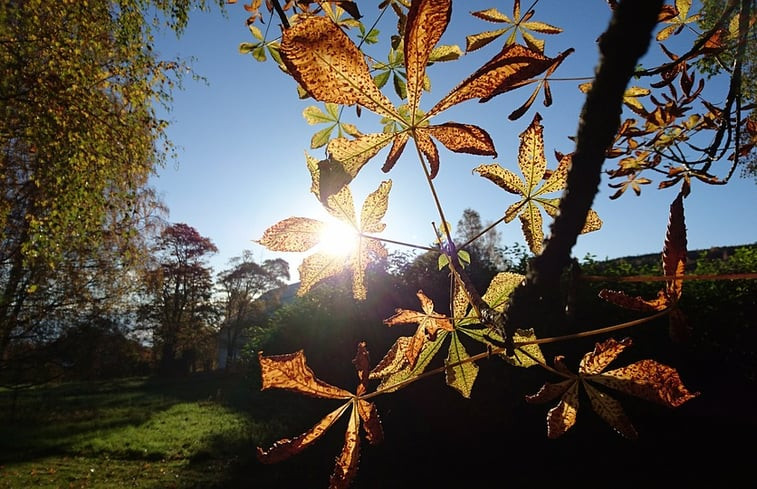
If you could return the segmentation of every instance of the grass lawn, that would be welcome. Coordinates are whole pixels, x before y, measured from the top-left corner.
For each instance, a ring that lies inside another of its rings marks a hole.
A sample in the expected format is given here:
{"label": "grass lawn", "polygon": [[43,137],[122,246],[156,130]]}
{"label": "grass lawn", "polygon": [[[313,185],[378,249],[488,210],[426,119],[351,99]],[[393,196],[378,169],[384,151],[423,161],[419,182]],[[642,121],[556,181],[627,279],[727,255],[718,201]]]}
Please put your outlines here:
{"label": "grass lawn", "polygon": [[[20,392],[13,410],[13,392],[0,391],[0,489],[96,488],[203,489],[298,489],[325,488],[344,439],[346,420],[339,420],[317,443],[290,459],[271,465],[260,464],[255,457],[256,446],[268,447],[276,439],[300,435],[335,407],[330,400],[309,398],[280,390],[260,391],[258,380],[238,375],[205,374],[172,380],[143,378],[62,384]],[[545,439],[545,410],[518,402],[507,407],[511,396],[503,392],[498,377],[484,373],[475,397],[466,400],[442,385],[443,380],[421,382],[406,392],[377,400],[386,439],[376,447],[362,442],[359,471],[351,489],[458,489],[462,487],[544,487],[608,485],[614,487],[736,487],[751,474],[753,441],[757,436],[753,384],[720,386],[721,379],[703,387],[702,398],[671,411],[625,401],[641,439],[632,442],[619,437],[583,403],[577,428],[558,440]]]}
{"label": "grass lawn", "polygon": [[271,409],[258,404],[260,392],[241,376],[197,375],[186,379],[166,380],[139,378],[104,382],[72,383],[20,391],[14,407],[12,392],[0,390],[0,488],[189,488],[242,487],[242,481],[231,480],[240,468],[254,463],[255,446],[263,442],[267,443],[283,431]]}

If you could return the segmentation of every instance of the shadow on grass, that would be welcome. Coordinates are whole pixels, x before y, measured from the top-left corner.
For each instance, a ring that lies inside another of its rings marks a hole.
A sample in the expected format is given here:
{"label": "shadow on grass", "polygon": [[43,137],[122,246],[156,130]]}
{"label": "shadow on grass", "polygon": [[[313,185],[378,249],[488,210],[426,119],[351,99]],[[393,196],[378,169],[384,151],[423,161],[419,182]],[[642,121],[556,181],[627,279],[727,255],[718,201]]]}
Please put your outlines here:
{"label": "shadow on grass", "polygon": [[[482,372],[472,399],[463,399],[435,377],[397,393],[375,399],[385,432],[385,441],[373,447],[362,441],[360,463],[352,489],[384,488],[547,487],[600,482],[615,487],[734,486],[751,477],[751,446],[757,434],[757,418],[753,409],[757,394],[754,385],[728,381],[721,376],[694,375],[701,383],[689,386],[703,395],[672,411],[634,399],[621,400],[641,439],[629,442],[615,433],[581,400],[577,425],[557,441],[546,439],[545,415],[551,405],[525,405],[521,396],[504,392],[498,372]],[[47,486],[21,473],[9,487],[64,487],[72,484],[95,488],[138,487],[160,489],[271,489],[328,487],[329,477],[343,445],[346,419],[341,419],[313,445],[288,460],[265,466],[255,456],[256,446],[269,447],[276,439],[301,435],[335,407],[331,400],[314,399],[279,390],[260,392],[258,386],[241,376],[215,375],[181,380],[131,379],[121,382],[59,386],[29,395],[18,421],[0,425],[0,465],[26,461],[17,472],[56,467],[60,474],[73,473]],[[217,424],[167,458],[160,451],[146,455],[138,449],[98,452],[96,447],[83,455],[72,448],[82,435],[140,425],[160,416],[191,424],[194,419],[180,411],[183,404],[200,408],[198,422],[232,413],[234,422]],[[97,475],[106,479],[100,486],[93,482]],[[30,465],[43,456],[48,456],[36,466]],[[511,386],[511,392],[522,392],[519,386]]]}

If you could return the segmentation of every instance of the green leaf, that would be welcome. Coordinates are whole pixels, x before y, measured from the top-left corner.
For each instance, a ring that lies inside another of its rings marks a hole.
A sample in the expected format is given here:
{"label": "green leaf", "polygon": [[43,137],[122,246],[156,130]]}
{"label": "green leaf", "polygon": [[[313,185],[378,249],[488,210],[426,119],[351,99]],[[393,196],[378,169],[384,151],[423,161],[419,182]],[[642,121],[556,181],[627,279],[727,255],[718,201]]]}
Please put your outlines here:
{"label": "green leaf", "polygon": [[261,45],[258,46],[252,50],[252,54],[253,58],[260,62],[265,62],[267,59],[265,48],[265,46]]}
{"label": "green leaf", "polygon": [[459,338],[457,331],[452,334],[452,340],[450,345],[446,362],[447,367],[445,372],[447,385],[454,388],[465,398],[470,398],[471,392],[479,370],[478,366],[473,362],[469,361],[465,362],[470,356],[465,349]]}
{"label": "green leaf", "polygon": [[317,106],[308,106],[303,110],[302,114],[308,124],[313,125],[321,123],[332,123],[336,121],[336,119],[325,113]]}
{"label": "green leaf", "polygon": [[261,31],[258,27],[253,24],[248,24],[248,28],[253,36],[254,37],[259,40],[262,41],[264,40],[264,37]]}
{"label": "green leaf", "polygon": [[525,275],[509,272],[499,272],[492,280],[482,298],[492,309],[503,312],[506,305],[512,293],[519,284],[525,279]]}
{"label": "green leaf", "polygon": [[312,136],[310,146],[313,150],[314,149],[325,146],[329,142],[331,134],[336,126],[337,125],[333,124],[332,125],[318,131]]}
{"label": "green leaf", "polygon": [[387,81],[388,81],[391,74],[391,71],[384,71],[373,77],[374,83],[375,83],[377,87],[381,88],[386,85]]}
{"label": "green leaf", "polygon": [[405,81],[396,73],[394,72],[393,81],[395,92],[399,97],[403,100],[407,98],[407,86]]}
{"label": "green leaf", "polygon": [[441,45],[434,48],[431,52],[429,56],[429,62],[440,62],[451,61],[459,59],[462,55],[462,51],[459,46],[455,45]]}
{"label": "green leaf", "polygon": [[440,254],[438,258],[438,269],[441,270],[445,267],[449,265],[449,257],[445,254]]}
{"label": "green leaf", "polygon": [[239,48],[238,49],[241,54],[249,54],[261,44],[259,43],[258,43],[243,42],[239,44]]}
{"label": "green leaf", "polygon": [[[450,332],[446,330],[440,329],[437,333],[435,340],[425,342],[419,355],[416,361],[415,366],[411,368],[408,366],[401,370],[384,378],[381,382],[377,389],[382,390],[389,386],[394,385],[419,375],[423,373],[433,359],[440,350],[446,337]],[[392,392],[398,389],[387,389],[386,392]]]}

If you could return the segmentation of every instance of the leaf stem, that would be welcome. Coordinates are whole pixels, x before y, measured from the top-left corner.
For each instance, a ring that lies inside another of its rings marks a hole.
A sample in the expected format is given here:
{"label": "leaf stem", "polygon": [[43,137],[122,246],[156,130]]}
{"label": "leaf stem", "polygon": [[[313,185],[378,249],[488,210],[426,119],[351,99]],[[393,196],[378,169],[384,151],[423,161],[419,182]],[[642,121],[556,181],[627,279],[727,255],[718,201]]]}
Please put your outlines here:
{"label": "leaf stem", "polygon": [[[560,376],[568,378],[566,374],[558,371],[534,357],[520,347],[536,344],[545,344],[587,337],[621,330],[640,325],[654,320],[664,316],[670,312],[670,307],[649,316],[598,329],[571,334],[525,341],[514,342],[514,347],[536,362],[543,368]],[[495,347],[486,351],[452,363],[425,372],[359,397],[364,400],[383,394],[395,391],[421,379],[444,372],[449,369],[468,363],[488,358],[493,354],[506,353],[506,347]]]}
{"label": "leaf stem", "polygon": [[370,239],[381,242],[389,243],[397,245],[419,249],[427,251],[439,251],[439,249],[437,248],[421,245],[404,242],[381,237],[359,233],[359,236],[362,238]]}

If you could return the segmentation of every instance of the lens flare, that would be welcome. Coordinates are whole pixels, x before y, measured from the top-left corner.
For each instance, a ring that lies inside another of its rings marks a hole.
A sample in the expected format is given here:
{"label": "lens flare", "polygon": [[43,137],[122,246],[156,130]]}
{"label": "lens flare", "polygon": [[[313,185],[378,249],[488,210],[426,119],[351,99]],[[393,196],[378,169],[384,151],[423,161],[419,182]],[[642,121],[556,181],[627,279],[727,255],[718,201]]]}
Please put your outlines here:
{"label": "lens flare", "polygon": [[326,253],[339,256],[348,256],[354,252],[357,248],[359,243],[359,234],[353,227],[346,223],[341,221],[330,221],[321,233],[320,250]]}

